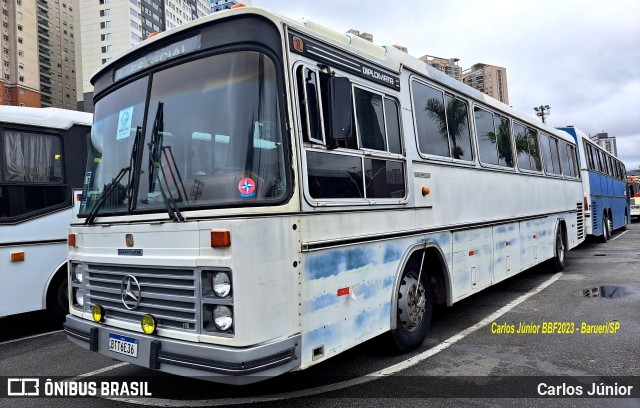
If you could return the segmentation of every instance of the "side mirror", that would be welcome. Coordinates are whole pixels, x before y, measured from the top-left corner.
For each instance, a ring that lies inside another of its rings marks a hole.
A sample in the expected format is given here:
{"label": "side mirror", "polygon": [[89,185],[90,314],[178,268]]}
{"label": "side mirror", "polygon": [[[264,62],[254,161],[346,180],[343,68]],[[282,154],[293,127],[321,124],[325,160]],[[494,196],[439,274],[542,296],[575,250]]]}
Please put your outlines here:
{"label": "side mirror", "polygon": [[325,86],[323,90],[323,94],[326,104],[323,106],[325,114],[325,128],[327,135],[327,146],[334,146],[338,141],[351,139],[353,131],[353,114],[352,91],[351,83],[348,78],[331,76],[325,78]]}

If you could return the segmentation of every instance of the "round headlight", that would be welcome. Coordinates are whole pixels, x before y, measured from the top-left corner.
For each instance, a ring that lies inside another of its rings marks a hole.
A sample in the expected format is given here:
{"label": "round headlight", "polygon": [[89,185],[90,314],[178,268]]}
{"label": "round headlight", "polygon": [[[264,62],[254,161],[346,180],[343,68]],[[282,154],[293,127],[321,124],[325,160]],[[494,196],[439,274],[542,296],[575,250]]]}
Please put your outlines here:
{"label": "round headlight", "polygon": [[91,308],[93,320],[96,322],[103,322],[105,314],[105,310],[104,309],[101,305],[95,304]]}
{"label": "round headlight", "polygon": [[230,279],[227,273],[221,272],[216,272],[213,274],[212,283],[214,292],[217,296],[222,298],[226,297],[230,294],[231,290],[231,284]]}
{"label": "round headlight", "polygon": [[78,287],[75,291],[75,299],[77,304],[82,307],[83,305],[84,307],[84,293],[83,289],[79,288]]}
{"label": "round headlight", "polygon": [[231,327],[233,322],[231,309],[227,306],[217,305],[213,311],[214,323],[217,328],[222,331],[226,331]]}
{"label": "round headlight", "polygon": [[144,316],[143,314],[141,321],[141,325],[142,329],[145,334],[150,335],[154,333],[156,329],[157,322],[155,318],[155,317],[150,314],[145,314]]}
{"label": "round headlight", "polygon": [[75,279],[78,283],[82,283],[83,279],[83,269],[82,265],[78,264],[74,264],[73,267],[73,274]]}

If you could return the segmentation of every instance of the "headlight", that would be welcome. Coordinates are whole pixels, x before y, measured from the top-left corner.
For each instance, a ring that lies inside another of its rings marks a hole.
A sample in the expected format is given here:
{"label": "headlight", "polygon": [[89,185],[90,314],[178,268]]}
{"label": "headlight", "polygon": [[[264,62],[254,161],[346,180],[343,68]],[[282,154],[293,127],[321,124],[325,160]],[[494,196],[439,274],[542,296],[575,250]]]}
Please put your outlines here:
{"label": "headlight", "polygon": [[233,322],[231,309],[227,306],[217,305],[213,311],[214,323],[217,328],[222,331],[225,331],[231,328]]}
{"label": "headlight", "polygon": [[79,288],[76,288],[78,289],[75,289],[75,295],[74,293],[75,299],[77,304],[82,307],[84,304],[84,293],[83,289]]}
{"label": "headlight", "polygon": [[216,295],[221,298],[227,297],[231,291],[231,284],[230,279],[227,273],[221,272],[214,272],[212,280],[213,290]]}
{"label": "headlight", "polygon": [[82,283],[83,279],[83,266],[80,264],[73,264],[72,267],[72,276],[75,280],[76,282],[81,283]]}

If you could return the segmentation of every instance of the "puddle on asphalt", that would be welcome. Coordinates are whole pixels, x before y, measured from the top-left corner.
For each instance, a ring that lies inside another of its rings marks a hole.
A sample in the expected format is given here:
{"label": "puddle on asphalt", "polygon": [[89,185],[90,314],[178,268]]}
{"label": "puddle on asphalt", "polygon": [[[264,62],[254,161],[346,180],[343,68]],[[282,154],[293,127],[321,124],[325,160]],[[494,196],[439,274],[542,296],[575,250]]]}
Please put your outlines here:
{"label": "puddle on asphalt", "polygon": [[581,294],[585,297],[598,298],[621,298],[624,294],[624,287],[604,285],[606,286],[602,286],[584,289]]}

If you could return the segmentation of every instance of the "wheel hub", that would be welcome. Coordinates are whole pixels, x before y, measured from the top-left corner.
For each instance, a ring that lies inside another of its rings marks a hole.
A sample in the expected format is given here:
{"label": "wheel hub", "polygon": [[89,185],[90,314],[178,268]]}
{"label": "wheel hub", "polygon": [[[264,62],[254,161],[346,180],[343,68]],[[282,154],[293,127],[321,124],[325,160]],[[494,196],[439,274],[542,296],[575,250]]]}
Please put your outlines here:
{"label": "wheel hub", "polygon": [[398,306],[399,312],[399,318],[404,328],[408,331],[414,331],[420,324],[424,315],[426,307],[426,295],[423,284],[412,276],[405,276],[402,280],[399,292]]}

